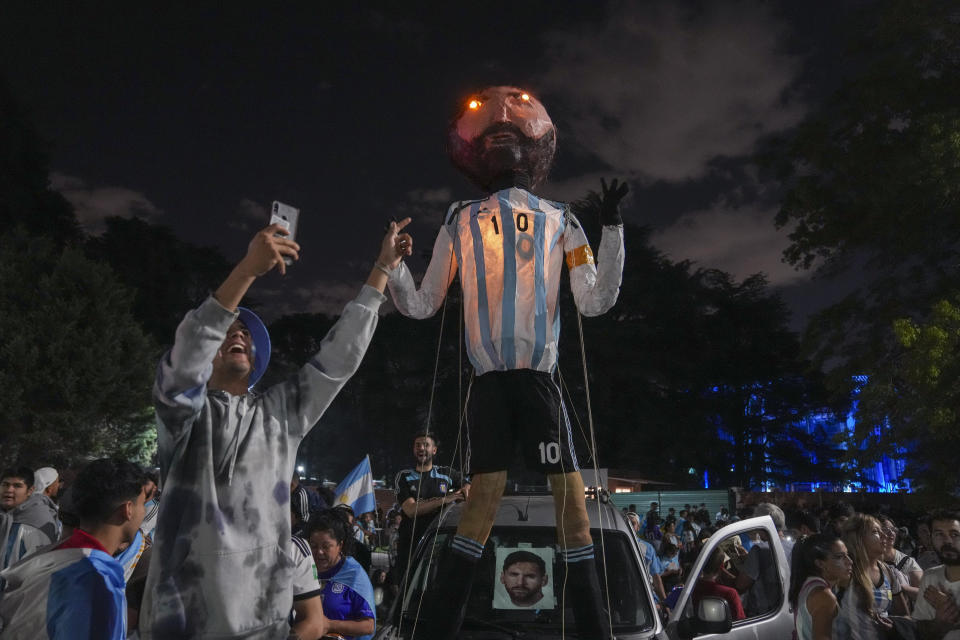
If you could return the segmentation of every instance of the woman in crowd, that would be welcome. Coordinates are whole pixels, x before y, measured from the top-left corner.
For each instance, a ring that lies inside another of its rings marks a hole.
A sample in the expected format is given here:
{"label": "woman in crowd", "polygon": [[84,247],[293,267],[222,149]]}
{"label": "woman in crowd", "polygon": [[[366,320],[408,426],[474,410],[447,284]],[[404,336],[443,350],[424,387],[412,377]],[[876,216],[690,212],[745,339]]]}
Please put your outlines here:
{"label": "woman in crowd", "polygon": [[846,583],[851,577],[853,565],[844,542],[831,533],[820,533],[802,538],[794,548],[792,555],[791,578],[789,600],[795,613],[796,640],[829,640],[833,637],[832,629],[839,610],[838,601],[833,591],[839,583]]}
{"label": "woman in crowd", "polygon": [[915,559],[895,548],[894,543],[899,532],[895,523],[890,517],[885,515],[878,518],[885,534],[885,542],[883,559],[893,570],[899,581],[906,598],[912,603],[918,596],[918,588],[923,575],[923,571]]}
{"label": "woman in crowd", "polygon": [[662,530],[662,543],[668,543],[672,544],[678,548],[681,548],[681,543],[676,533],[676,521],[668,517],[665,521]]}
{"label": "woman in crowd", "polygon": [[336,510],[330,510],[319,514],[309,522],[307,537],[317,568],[322,591],[324,613],[329,620],[328,634],[338,634],[348,639],[370,639],[375,629],[375,604],[372,583],[361,565],[349,555],[353,541],[347,519]]}
{"label": "woman in crowd", "polygon": [[853,569],[849,587],[843,597],[835,631],[835,638],[842,640],[875,640],[884,638],[894,627],[889,615],[903,615],[907,613],[907,606],[898,581],[882,558],[885,544],[885,535],[879,521],[869,515],[858,513],[843,522],[843,540],[853,560]]}

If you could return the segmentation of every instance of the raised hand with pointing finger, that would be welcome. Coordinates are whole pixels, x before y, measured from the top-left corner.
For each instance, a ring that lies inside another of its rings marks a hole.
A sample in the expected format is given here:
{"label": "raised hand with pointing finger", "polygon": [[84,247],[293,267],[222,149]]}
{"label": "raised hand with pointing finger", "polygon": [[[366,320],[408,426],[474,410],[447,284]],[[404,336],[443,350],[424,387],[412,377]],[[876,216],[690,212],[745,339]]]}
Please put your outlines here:
{"label": "raised hand with pointing finger", "polygon": [[407,233],[400,233],[411,221],[410,216],[400,221],[391,220],[387,228],[387,232],[382,242],[380,255],[378,261],[390,270],[396,268],[405,256],[411,256],[413,243],[411,236]]}

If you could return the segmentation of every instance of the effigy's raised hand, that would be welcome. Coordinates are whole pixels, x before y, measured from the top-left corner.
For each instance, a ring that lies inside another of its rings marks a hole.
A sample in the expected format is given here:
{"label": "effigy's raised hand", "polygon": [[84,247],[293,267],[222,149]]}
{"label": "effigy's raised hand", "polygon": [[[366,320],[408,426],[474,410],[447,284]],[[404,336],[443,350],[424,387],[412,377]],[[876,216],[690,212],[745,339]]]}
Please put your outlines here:
{"label": "effigy's raised hand", "polygon": [[600,199],[600,221],[602,226],[618,226],[623,224],[622,218],[620,212],[620,203],[627,194],[629,190],[629,185],[625,182],[620,183],[618,179],[613,179],[609,186],[603,178],[601,178],[602,193]]}

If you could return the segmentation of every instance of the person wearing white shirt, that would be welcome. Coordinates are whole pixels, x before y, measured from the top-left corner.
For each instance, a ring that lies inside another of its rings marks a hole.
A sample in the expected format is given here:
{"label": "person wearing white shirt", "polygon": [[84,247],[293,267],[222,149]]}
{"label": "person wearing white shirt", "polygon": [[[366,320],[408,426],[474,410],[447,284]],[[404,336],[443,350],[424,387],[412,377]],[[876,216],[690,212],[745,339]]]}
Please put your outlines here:
{"label": "person wearing white shirt", "polygon": [[960,551],[960,513],[940,511],[934,513],[930,520],[931,536],[934,548],[942,564],[926,570],[919,586],[919,594],[911,615],[917,622],[919,637],[949,640],[960,640]]}

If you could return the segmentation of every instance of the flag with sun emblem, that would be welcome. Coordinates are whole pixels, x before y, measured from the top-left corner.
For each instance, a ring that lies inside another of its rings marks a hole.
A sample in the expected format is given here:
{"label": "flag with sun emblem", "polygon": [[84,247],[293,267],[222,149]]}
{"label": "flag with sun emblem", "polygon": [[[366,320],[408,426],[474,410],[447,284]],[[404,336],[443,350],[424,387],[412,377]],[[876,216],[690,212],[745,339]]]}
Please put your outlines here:
{"label": "flag with sun emblem", "polygon": [[335,506],[341,504],[349,505],[357,515],[376,510],[376,504],[369,456],[366,456],[363,461],[354,468],[335,489]]}

